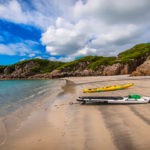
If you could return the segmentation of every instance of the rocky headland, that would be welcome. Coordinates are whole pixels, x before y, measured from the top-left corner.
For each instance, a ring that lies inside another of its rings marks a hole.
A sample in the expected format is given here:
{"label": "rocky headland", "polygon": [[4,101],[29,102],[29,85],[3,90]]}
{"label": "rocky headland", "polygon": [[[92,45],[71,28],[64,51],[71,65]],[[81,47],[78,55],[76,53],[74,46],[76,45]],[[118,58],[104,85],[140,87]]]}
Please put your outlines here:
{"label": "rocky headland", "polygon": [[145,43],[143,44],[139,44],[121,53],[116,57],[91,56],[87,56],[73,61],[64,63],[65,62],[52,61],[40,59],[33,59],[22,61],[12,65],[6,66],[0,66],[0,79],[44,79],[57,78],[73,76],[95,76],[99,75],[101,76],[120,75],[129,74],[132,76],[143,76],[150,75],[150,43]]}

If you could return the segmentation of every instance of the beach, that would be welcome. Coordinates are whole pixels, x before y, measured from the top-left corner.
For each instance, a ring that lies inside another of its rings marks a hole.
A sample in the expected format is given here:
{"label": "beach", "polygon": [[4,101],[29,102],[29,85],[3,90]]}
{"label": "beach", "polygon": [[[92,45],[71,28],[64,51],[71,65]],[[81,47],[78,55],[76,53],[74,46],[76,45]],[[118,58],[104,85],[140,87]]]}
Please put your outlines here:
{"label": "beach", "polygon": [[[67,83],[62,88],[59,93],[54,93],[42,98],[45,99],[41,102],[31,104],[18,110],[18,111],[11,115],[0,124],[0,150],[70,150],[140,150],[150,150],[150,104],[118,105],[87,104],[83,105],[79,104],[76,100],[78,96],[126,96],[130,94],[139,94],[143,96],[150,96],[150,76],[134,77],[130,77],[127,75],[119,76],[104,76],[82,77],[70,77],[59,79]],[[126,83],[134,83],[134,86],[124,90],[113,91],[109,92],[91,93],[84,93],[81,91],[85,88],[101,87],[110,85],[123,84]],[[11,120],[14,120],[13,124]]]}

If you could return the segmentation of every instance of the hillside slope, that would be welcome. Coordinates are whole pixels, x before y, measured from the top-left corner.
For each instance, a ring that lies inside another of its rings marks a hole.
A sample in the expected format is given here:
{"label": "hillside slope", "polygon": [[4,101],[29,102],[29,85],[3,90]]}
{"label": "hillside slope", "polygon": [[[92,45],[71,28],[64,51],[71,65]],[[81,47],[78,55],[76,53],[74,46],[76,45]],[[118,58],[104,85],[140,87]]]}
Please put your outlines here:
{"label": "hillside slope", "polygon": [[[24,61],[8,66],[0,66],[0,78],[2,79],[6,79],[11,78],[9,79],[30,78],[53,78],[71,76],[80,76],[101,75],[118,75],[122,74],[143,75],[149,75],[149,71],[140,71],[144,68],[144,70],[149,70],[150,47],[150,43],[145,43],[143,44],[139,44],[121,53],[116,57],[91,56],[87,56],[70,62],[65,63],[61,62],[45,60],[41,59],[32,59]],[[142,66],[139,68],[140,64]]]}
{"label": "hillside slope", "polygon": [[135,71],[138,66],[144,63],[150,54],[150,43],[146,43],[144,44],[140,44],[136,45],[130,49],[127,50],[117,55],[119,56],[115,57],[111,57],[95,56],[87,56],[71,62],[69,62],[65,64],[58,68],[57,67],[58,71],[56,72],[56,76],[73,76],[100,75],[113,75],[126,74],[130,74],[134,71]]}
{"label": "hillside slope", "polygon": [[0,69],[0,77],[3,78],[29,78],[35,75],[40,74],[44,74],[48,72],[52,72],[52,71],[65,63],[62,62],[52,61],[41,59],[32,59],[28,60],[22,61],[12,65],[8,66],[1,66]]}

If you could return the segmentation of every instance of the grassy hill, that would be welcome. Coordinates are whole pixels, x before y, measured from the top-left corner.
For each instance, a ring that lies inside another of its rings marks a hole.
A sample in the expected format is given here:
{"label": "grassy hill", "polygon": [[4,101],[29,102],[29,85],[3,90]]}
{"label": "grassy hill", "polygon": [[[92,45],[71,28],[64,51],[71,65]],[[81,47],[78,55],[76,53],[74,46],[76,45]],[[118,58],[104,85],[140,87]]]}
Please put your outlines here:
{"label": "grassy hill", "polygon": [[10,74],[18,70],[21,70],[22,68],[22,72],[28,71],[29,74],[38,74],[50,72],[62,65],[64,64],[63,62],[53,61],[51,61],[43,59],[32,59],[28,60],[25,60],[12,65],[6,66],[0,66],[0,73],[2,73],[7,72],[4,74]]}
{"label": "grassy hill", "polygon": [[150,43],[143,43],[145,44],[140,44],[136,45],[130,49],[127,50],[117,55],[119,56],[115,57],[111,57],[95,56],[88,56],[69,62],[63,63],[65,62],[52,61],[41,59],[33,59],[22,61],[12,65],[8,66],[0,66],[0,74],[9,74],[16,73],[20,74],[24,72],[29,75],[40,74],[53,72],[51,71],[55,70],[60,70],[60,72],[75,72],[76,70],[80,71],[87,70],[85,69],[89,70],[89,69],[94,71],[98,69],[101,65],[102,66],[112,65],[116,63],[126,64],[142,58],[145,58],[139,63],[142,63],[150,54]]}
{"label": "grassy hill", "polygon": [[69,62],[59,67],[58,69],[63,70],[74,71],[79,68],[80,68],[81,64],[85,66],[84,69],[89,69],[96,70],[99,66],[104,65],[104,66],[111,65],[117,63],[128,63],[134,60],[145,56],[146,58],[149,54],[150,56],[150,43],[146,43],[144,44],[140,44],[136,45],[132,48],[125,51],[119,54],[118,53],[118,57],[112,57],[94,56],[88,56],[81,58],[80,59]]}
{"label": "grassy hill", "polygon": [[150,55],[150,43],[143,43],[145,44],[140,44],[136,45],[130,49],[127,50],[123,52],[118,55],[118,60],[120,60],[122,62],[127,62],[133,59],[136,59],[141,57]]}
{"label": "grassy hill", "polygon": [[32,67],[31,71],[37,73],[45,73],[50,72],[62,65],[64,64],[63,62],[55,61],[51,61],[43,59],[40,59],[36,58],[38,59],[33,59],[22,61],[13,65],[14,66],[18,66],[22,67],[31,62],[32,62],[36,65],[33,67]]}

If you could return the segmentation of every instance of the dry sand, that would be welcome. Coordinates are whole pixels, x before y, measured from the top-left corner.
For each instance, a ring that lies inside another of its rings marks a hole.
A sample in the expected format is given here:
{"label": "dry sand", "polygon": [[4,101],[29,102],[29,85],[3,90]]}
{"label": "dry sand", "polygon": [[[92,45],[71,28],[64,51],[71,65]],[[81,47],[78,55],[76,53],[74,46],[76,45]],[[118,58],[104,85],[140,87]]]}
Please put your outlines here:
{"label": "dry sand", "polygon": [[[75,101],[78,96],[93,95],[105,95],[122,96],[130,94],[140,94],[146,96],[150,96],[150,77],[139,77],[117,76],[102,77],[73,77],[67,78],[67,86],[64,87],[62,92],[54,98],[53,103],[48,103],[48,101],[40,107],[32,112],[17,128],[12,131],[0,135],[1,139],[6,138],[0,146],[0,150],[150,150],[150,104],[126,105],[97,105],[93,104],[81,105]],[[92,88],[93,87],[98,87],[117,84],[122,84],[130,82],[135,84],[134,86],[128,89],[124,90],[108,92],[87,94],[82,94],[82,89],[86,87]],[[1,130],[4,130],[4,126],[0,127]],[[5,131],[7,128],[5,126]]]}

